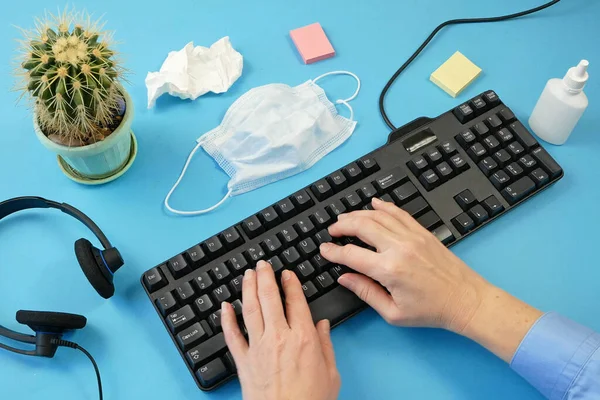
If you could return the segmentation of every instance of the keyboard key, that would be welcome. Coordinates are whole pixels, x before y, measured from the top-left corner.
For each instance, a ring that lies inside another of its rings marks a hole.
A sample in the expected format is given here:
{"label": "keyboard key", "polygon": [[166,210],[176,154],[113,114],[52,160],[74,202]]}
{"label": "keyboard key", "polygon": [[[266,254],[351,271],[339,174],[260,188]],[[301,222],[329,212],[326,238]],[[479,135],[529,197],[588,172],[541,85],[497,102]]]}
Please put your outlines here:
{"label": "keyboard key", "polygon": [[346,207],[338,200],[334,201],[334,202],[327,206],[327,210],[329,214],[330,214],[332,218],[337,219],[337,216],[345,212],[346,212]]}
{"label": "keyboard key", "polygon": [[323,243],[327,243],[332,241],[332,238],[329,233],[327,229],[323,229],[315,235],[315,240],[317,243],[317,245],[321,245]]}
{"label": "keyboard key", "polygon": [[223,231],[220,235],[221,240],[227,248],[231,249],[239,246],[244,243],[244,239],[240,235],[237,229],[233,226]]}
{"label": "keyboard key", "polygon": [[443,159],[442,155],[438,149],[436,148],[431,148],[429,149],[424,152],[426,158],[430,163],[435,164],[441,160]]}
{"label": "keyboard key", "polygon": [[487,105],[484,100],[480,97],[474,97],[469,103],[471,107],[475,112],[476,115],[480,115],[486,111]]}
{"label": "keyboard key", "polygon": [[488,213],[490,217],[494,217],[495,216],[504,210],[504,207],[500,201],[493,195],[490,196],[484,200],[482,204]]}
{"label": "keyboard key", "polygon": [[313,201],[312,200],[306,191],[307,190],[300,190],[291,196],[291,198],[293,202],[298,209],[298,210],[302,211],[309,207],[313,205]]}
{"label": "keyboard key", "polygon": [[474,221],[476,225],[479,225],[489,219],[489,215],[482,205],[478,204],[469,210],[469,215]]}
{"label": "keyboard key", "polygon": [[516,118],[515,117],[514,113],[509,109],[507,108],[502,108],[499,112],[498,114],[502,121],[505,122],[509,122]]}
{"label": "keyboard key", "polygon": [[307,258],[311,256],[318,251],[317,245],[314,242],[310,237],[306,239],[299,242],[298,249],[300,254],[303,258]]}
{"label": "keyboard key", "polygon": [[381,193],[383,193],[394,188],[404,181],[408,177],[404,171],[401,167],[395,167],[387,172],[379,175],[373,183],[377,190]]}
{"label": "keyboard key", "polygon": [[470,130],[466,130],[462,132],[455,138],[460,145],[464,148],[468,148],[469,147],[476,142],[477,138]]}
{"label": "keyboard key", "polygon": [[225,248],[217,236],[213,236],[202,243],[205,250],[209,257],[213,259],[219,256],[225,252]]}
{"label": "keyboard key", "polygon": [[430,191],[436,187],[441,183],[440,179],[436,173],[432,170],[426,170],[419,178],[419,180],[426,190]]}
{"label": "keyboard key", "polygon": [[531,179],[533,180],[537,187],[541,187],[549,182],[549,177],[547,173],[543,170],[540,168],[536,168],[530,175]]}
{"label": "keyboard key", "polygon": [[490,131],[488,127],[485,123],[481,122],[482,123],[475,124],[472,128],[473,131],[480,137],[486,136]]}
{"label": "keyboard key", "polygon": [[282,218],[284,220],[286,220],[290,218],[295,215],[296,215],[296,211],[295,207],[290,199],[287,198],[280,201],[275,204],[275,208],[278,213]]}
{"label": "keyboard key", "polygon": [[491,184],[492,183],[497,190],[500,190],[510,182],[510,178],[506,173],[505,171],[501,170],[496,172],[490,177]]}
{"label": "keyboard key", "polygon": [[429,211],[417,219],[417,223],[418,221],[424,228],[428,230],[432,230],[434,228],[442,222],[438,215],[433,211]]}
{"label": "keyboard key", "polygon": [[193,298],[195,293],[194,290],[189,282],[184,282],[177,286],[175,290],[178,299],[181,303],[185,304],[192,301]]}
{"label": "keyboard key", "polygon": [[406,183],[397,188],[393,190],[392,195],[395,201],[399,204],[403,204],[410,200],[418,194],[418,190],[417,189],[412,182],[406,182]]}
{"label": "keyboard key", "polygon": [[171,292],[166,292],[160,297],[156,301],[157,306],[164,317],[176,308],[177,303],[174,297]]}
{"label": "keyboard key", "polygon": [[274,208],[275,207],[270,206],[259,212],[258,215],[260,219],[265,227],[265,229],[269,229],[276,225],[280,222],[280,218]]}
{"label": "keyboard key", "polygon": [[259,260],[263,260],[266,256],[264,251],[260,245],[258,244],[253,244],[255,245],[250,245],[247,249],[245,253],[246,258],[252,261],[253,265],[257,263]]}
{"label": "keyboard key", "polygon": [[471,230],[475,227],[474,221],[469,216],[467,213],[461,213],[461,214],[454,218],[452,221],[457,230],[462,234],[465,234]]}
{"label": "keyboard key", "polygon": [[293,227],[289,226],[284,228],[280,231],[279,236],[281,240],[284,245],[289,245],[294,244],[299,240],[299,236],[297,232]]}
{"label": "keyboard key", "polygon": [[429,204],[420,196],[400,207],[415,218],[422,214],[429,208]]}
{"label": "keyboard key", "polygon": [[472,207],[477,201],[475,197],[471,191],[467,189],[463,191],[454,197],[454,198],[457,203],[461,208],[464,211],[466,211]]}
{"label": "keyboard key", "polygon": [[512,159],[517,159],[521,157],[521,156],[525,151],[525,150],[521,144],[517,142],[513,142],[508,145],[507,149],[509,154],[510,154]]}
{"label": "keyboard key", "polygon": [[331,276],[328,272],[323,272],[323,273],[317,276],[315,280],[316,285],[318,289],[318,290],[323,291],[321,290],[326,290],[333,285],[334,285],[335,282]]}
{"label": "keyboard key", "polygon": [[454,172],[452,168],[448,165],[448,163],[444,161],[436,166],[436,172],[437,174],[440,178],[442,182],[444,182],[448,180],[454,176]]}
{"label": "keyboard key", "polygon": [[522,199],[535,190],[536,187],[534,182],[527,176],[520,179],[516,182],[506,187],[502,192],[503,197],[511,204],[515,203]]}
{"label": "keyboard key", "polygon": [[437,239],[445,245],[447,245],[455,240],[454,236],[450,230],[446,225],[443,225],[433,230],[432,233]]}
{"label": "keyboard key", "polygon": [[146,288],[151,293],[163,287],[167,284],[167,280],[163,277],[158,268],[152,268],[152,269],[144,273],[143,281]]}
{"label": "keyboard key", "polygon": [[494,153],[493,157],[501,168],[511,161],[511,155],[504,149],[502,149]]}
{"label": "keyboard key", "polygon": [[330,273],[331,277],[337,282],[340,276],[341,276],[346,273],[350,272],[350,271],[347,267],[339,265],[335,265],[331,268]]}
{"label": "keyboard key", "polygon": [[204,330],[207,333],[208,337],[212,337],[214,333],[208,322],[205,320],[203,320],[199,322],[201,326]]}
{"label": "keyboard key", "polygon": [[277,273],[282,271],[284,267],[284,265],[278,256],[275,256],[270,259],[266,261],[270,264],[274,272]]}
{"label": "keyboard key", "polygon": [[349,210],[355,210],[359,208],[360,208],[362,201],[361,197],[356,193],[350,193],[344,197],[343,200],[344,203]]}
{"label": "keyboard key", "polygon": [[176,333],[190,325],[194,321],[196,317],[193,311],[189,305],[185,305],[185,306],[174,312],[168,315],[167,320],[167,324],[172,333]]}
{"label": "keyboard key", "polygon": [[438,147],[440,151],[444,156],[446,158],[448,158],[457,152],[456,147],[451,142],[447,141],[445,141],[439,146]]}
{"label": "keyboard key", "polygon": [[473,109],[470,107],[468,103],[464,103],[458,107],[453,110],[453,113],[462,124],[468,122],[475,117],[475,113]]}
{"label": "keyboard key", "polygon": [[286,265],[292,265],[297,263],[300,259],[301,258],[298,252],[295,247],[290,247],[282,252],[280,256],[285,264]]}
{"label": "keyboard key", "polygon": [[311,189],[314,195],[321,201],[325,200],[333,194],[333,190],[325,178],[320,180],[311,185]]}
{"label": "keyboard key", "polygon": [[312,258],[311,263],[315,268],[316,270],[321,271],[328,266],[329,266],[330,262],[326,259],[321,256],[323,255],[317,254]]}
{"label": "keyboard key", "polygon": [[537,167],[537,163],[534,158],[530,155],[526,154],[519,159],[519,165],[525,169],[526,170],[531,170]]}
{"label": "keyboard key", "polygon": [[217,302],[217,304],[219,304],[224,301],[228,301],[232,296],[230,291],[229,290],[226,285],[221,285],[221,286],[213,290],[213,295]]}
{"label": "keyboard key", "polygon": [[185,275],[191,271],[191,269],[187,263],[182,255],[178,255],[167,262],[168,266],[174,278],[179,278]]}
{"label": "keyboard key", "polygon": [[221,359],[216,359],[201,367],[196,371],[196,375],[201,383],[202,387],[210,387],[216,384],[230,375],[230,373],[225,366]]}
{"label": "keyboard key", "polygon": [[493,129],[495,129],[502,125],[502,122],[499,117],[495,115],[491,115],[486,119],[486,123]]}
{"label": "keyboard key", "polygon": [[394,203],[394,201],[390,194],[385,194],[379,198],[381,200],[385,202]]}
{"label": "keyboard key", "polygon": [[351,183],[353,183],[360,179],[362,175],[362,171],[355,161],[344,168],[343,171],[344,174]]}
{"label": "keyboard key", "polygon": [[242,223],[243,229],[250,238],[253,238],[264,232],[264,228],[262,224],[256,215],[246,218]]}
{"label": "keyboard key", "polygon": [[510,125],[510,128],[517,138],[518,141],[524,146],[526,150],[530,150],[539,144],[529,131],[525,128],[521,122],[517,121]]}
{"label": "keyboard key", "polygon": [[209,289],[213,286],[213,282],[209,275],[205,272],[202,272],[196,277],[192,279],[192,281],[200,292],[203,292]]}
{"label": "keyboard key", "polygon": [[238,299],[236,300],[234,300],[231,304],[236,316],[238,318],[242,316],[243,311],[243,307],[242,302]]}
{"label": "keyboard key", "polygon": [[262,243],[261,247],[265,249],[267,254],[273,254],[277,253],[281,250],[282,246],[281,242],[279,240],[276,235],[272,235],[274,236],[267,237]]}
{"label": "keyboard key", "polygon": [[240,297],[242,293],[243,280],[243,276],[241,275],[232,279],[230,283],[230,286],[235,297]]}
{"label": "keyboard key", "polygon": [[221,330],[222,323],[221,318],[222,311],[220,309],[209,315],[208,319],[209,323],[212,329],[216,332],[222,331]]}
{"label": "keyboard key", "polygon": [[214,306],[214,304],[208,295],[209,294],[204,294],[195,300],[194,304],[195,304],[196,309],[199,314],[200,318],[203,318],[209,315],[212,310]]}
{"label": "keyboard key", "polygon": [[316,297],[318,293],[318,291],[314,284],[310,281],[306,281],[302,286],[303,291],[305,296],[307,300],[310,300]]}
{"label": "keyboard key", "polygon": [[295,224],[295,228],[304,236],[306,236],[310,235],[315,231],[315,227],[308,217],[307,217],[300,220]]}
{"label": "keyboard key", "polygon": [[509,143],[513,141],[514,137],[512,133],[506,128],[504,128],[499,130],[496,134],[497,137],[503,146],[505,146]]}
{"label": "keyboard key", "polygon": [[244,256],[240,253],[236,253],[228,260],[228,264],[231,269],[238,272],[244,272],[248,267],[249,269],[249,265],[247,261]]}
{"label": "keyboard key", "polygon": [[321,296],[309,302],[309,307],[314,323],[324,319],[328,319],[332,326],[338,323],[362,309],[366,307],[365,303],[353,293],[347,289],[338,285],[328,292]]}
{"label": "keyboard key", "polygon": [[185,351],[189,349],[199,341],[208,338],[207,334],[199,323],[194,323],[191,327],[184,330],[177,335],[177,341],[181,349]]}
{"label": "keyboard key", "polygon": [[228,351],[225,355],[224,360],[227,365],[230,369],[232,371],[235,373],[237,372],[237,367],[236,367],[234,359],[231,353]]}
{"label": "keyboard key", "polygon": [[359,165],[364,173],[366,174],[364,175],[369,175],[379,170],[379,167],[375,159],[370,157],[365,157],[359,161]]}
{"label": "keyboard key", "polygon": [[544,148],[538,147],[531,152],[531,154],[536,161],[543,167],[546,172],[548,172],[551,179],[555,179],[562,174],[562,169]]}
{"label": "keyboard key", "polygon": [[309,279],[314,275],[315,271],[315,270],[310,261],[305,261],[301,263],[295,268],[295,270],[297,275],[301,282],[304,282]]}
{"label": "keyboard key", "polygon": [[338,192],[344,188],[348,186],[348,181],[342,171],[336,171],[328,176],[327,179],[329,182],[334,191],[334,192]]}
{"label": "keyboard key", "polygon": [[321,227],[328,226],[332,221],[330,215],[323,209],[318,209],[311,217],[312,220],[316,226]]}
{"label": "keyboard key", "polygon": [[483,97],[488,104],[488,105],[492,106],[492,107],[497,105],[501,102],[499,98],[495,92],[490,90],[491,91],[486,91],[483,96]]}
{"label": "keyboard key", "polygon": [[187,257],[193,265],[197,267],[202,265],[208,262],[208,258],[200,245],[196,245],[186,251],[186,252]]}
{"label": "keyboard key", "polygon": [[467,151],[468,155],[476,162],[479,162],[486,154],[486,150],[481,143],[474,143]]}
{"label": "keyboard key", "polygon": [[520,165],[515,162],[513,162],[506,167],[506,171],[511,180],[518,178],[524,171],[521,167]]}
{"label": "keyboard key", "polygon": [[469,165],[461,155],[455,155],[450,158],[450,162],[454,169],[461,172],[468,170],[470,168]]}
{"label": "keyboard key", "polygon": [[484,139],[483,143],[489,153],[492,153],[498,150],[500,146],[500,143],[497,138],[491,135]]}
{"label": "keyboard key", "polygon": [[374,186],[370,183],[365,183],[358,189],[358,193],[364,201],[370,201],[377,193],[377,192]]}
{"label": "keyboard key", "polygon": [[498,167],[498,165],[494,159],[490,157],[485,157],[478,165],[479,167],[484,174],[489,177]]}
{"label": "keyboard key", "polygon": [[369,203],[362,207],[362,210],[373,211],[374,209],[371,203]]}
{"label": "keyboard key", "polygon": [[409,169],[417,176],[419,176],[429,168],[429,166],[427,161],[423,156],[419,155],[418,155],[408,162]]}
{"label": "keyboard key", "polygon": [[224,263],[218,263],[210,269],[211,273],[213,277],[218,282],[222,282],[226,280],[230,277],[230,273]]}
{"label": "keyboard key", "polygon": [[205,361],[220,353],[226,349],[226,345],[223,333],[219,333],[214,336],[201,343],[186,353],[186,357],[191,367],[195,369],[204,364]]}

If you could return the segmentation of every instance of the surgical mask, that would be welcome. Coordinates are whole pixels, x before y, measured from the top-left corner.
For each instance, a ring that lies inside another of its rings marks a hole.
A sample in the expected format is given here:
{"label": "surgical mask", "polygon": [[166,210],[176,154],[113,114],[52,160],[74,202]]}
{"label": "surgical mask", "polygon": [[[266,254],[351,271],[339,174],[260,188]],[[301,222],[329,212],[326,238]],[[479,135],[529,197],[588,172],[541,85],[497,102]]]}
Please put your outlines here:
{"label": "surgical mask", "polygon": [[[295,87],[282,84],[272,84],[252,89],[237,99],[227,112],[221,124],[198,139],[197,144],[190,154],[177,181],[167,195],[164,203],[166,208],[171,212],[182,215],[197,215],[209,212],[217,208],[229,198],[294,175],[307,169],[346,140],[354,131],[356,123],[353,119],[353,110],[349,103],[358,95],[360,88],[360,80],[355,74],[345,71],[333,71]],[[230,177],[227,193],[223,199],[213,206],[203,210],[191,211],[182,211],[172,208],[169,204],[170,197],[182,180],[195,153],[202,147]],[[356,79],[358,86],[354,94],[349,98],[335,102],[344,105],[350,110],[350,119],[340,116],[335,106],[327,99],[324,90],[315,83],[326,76],[340,74],[350,75]]]}

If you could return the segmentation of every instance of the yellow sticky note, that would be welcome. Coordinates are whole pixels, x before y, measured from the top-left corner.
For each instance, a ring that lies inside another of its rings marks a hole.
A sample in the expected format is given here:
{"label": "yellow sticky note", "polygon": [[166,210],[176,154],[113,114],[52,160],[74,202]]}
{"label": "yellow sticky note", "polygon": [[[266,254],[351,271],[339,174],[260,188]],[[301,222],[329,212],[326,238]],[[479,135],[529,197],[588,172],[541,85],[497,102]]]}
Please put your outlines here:
{"label": "yellow sticky note", "polygon": [[430,80],[450,95],[454,97],[458,96],[461,92],[479,76],[482,70],[461,53],[457,51],[431,75]]}

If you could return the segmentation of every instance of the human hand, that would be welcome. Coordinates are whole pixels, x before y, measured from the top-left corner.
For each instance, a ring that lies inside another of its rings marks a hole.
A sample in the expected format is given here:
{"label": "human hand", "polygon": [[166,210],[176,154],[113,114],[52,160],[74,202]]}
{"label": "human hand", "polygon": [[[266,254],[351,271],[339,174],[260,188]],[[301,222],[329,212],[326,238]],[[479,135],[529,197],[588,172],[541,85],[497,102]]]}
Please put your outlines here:
{"label": "human hand", "polygon": [[222,303],[222,325],[226,342],[236,363],[244,400],[337,400],[341,382],[335,363],[334,353],[330,337],[330,326],[327,320],[320,321],[315,328],[301,284],[295,274],[287,269],[282,272],[282,284],[285,295],[285,315],[274,273],[270,265],[263,261],[259,261],[256,270],[247,270],[244,276],[242,289],[243,311],[244,322],[248,331],[249,343],[241,332],[232,306],[228,303]]}

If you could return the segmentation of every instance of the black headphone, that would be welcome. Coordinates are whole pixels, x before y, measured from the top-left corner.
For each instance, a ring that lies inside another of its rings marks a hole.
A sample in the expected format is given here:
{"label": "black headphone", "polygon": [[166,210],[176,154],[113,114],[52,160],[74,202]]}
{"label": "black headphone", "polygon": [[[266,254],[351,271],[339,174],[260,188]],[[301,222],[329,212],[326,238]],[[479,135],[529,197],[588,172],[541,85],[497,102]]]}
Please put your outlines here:
{"label": "black headphone", "polygon": [[[82,212],[69,204],[56,202],[39,197],[18,197],[0,203],[0,220],[12,214],[22,210],[37,208],[52,208],[57,209],[77,219],[93,232],[103,246],[104,250],[97,249],[86,239],[82,238],[76,241],[74,248],[77,259],[82,270],[90,283],[102,298],[108,299],[113,296],[115,291],[113,280],[114,273],[124,264],[123,260],[118,250],[114,248],[101,230],[91,219]],[[28,351],[14,348],[0,343],[0,348],[19,354],[32,356],[53,357],[59,346],[71,347],[82,351],[92,362],[96,370],[101,398],[102,392],[99,372],[96,363],[89,353],[75,343],[63,340],[62,337],[65,332],[84,328],[87,322],[85,316],[63,313],[19,310],[16,314],[16,320],[20,323],[28,326],[34,331],[35,335],[23,334],[6,328],[0,325],[0,335],[16,341],[35,345],[35,350]]]}

